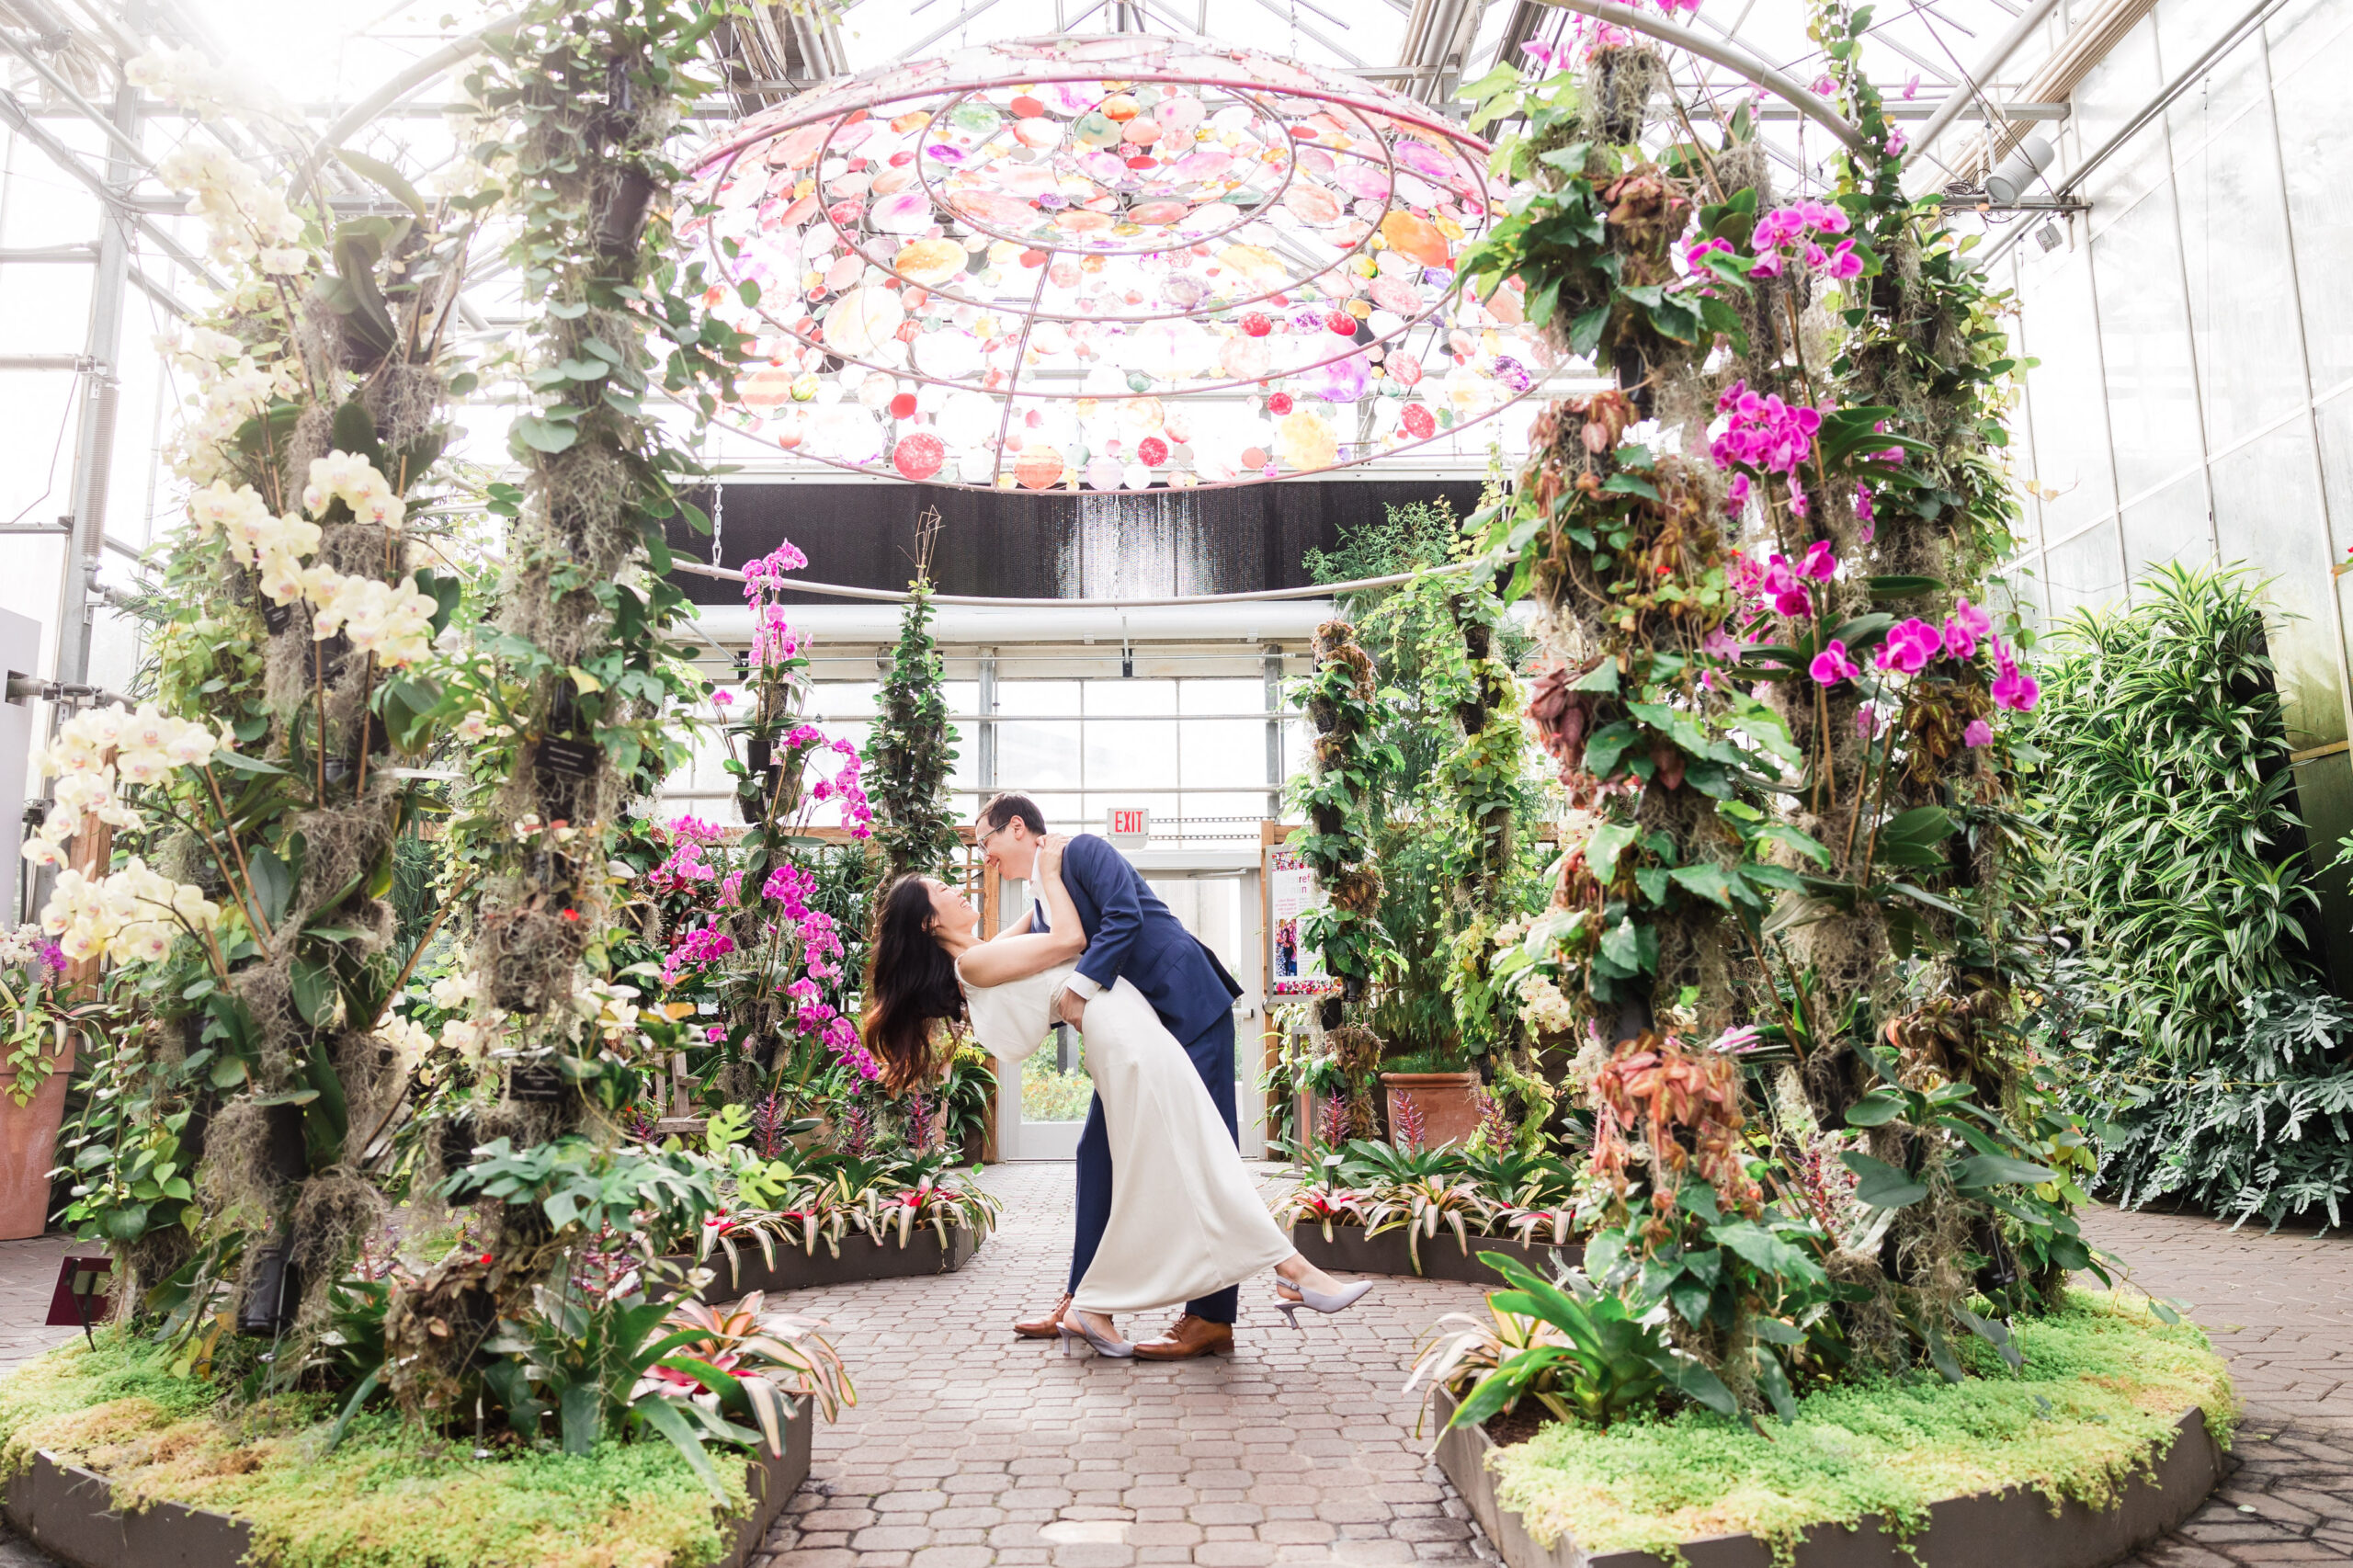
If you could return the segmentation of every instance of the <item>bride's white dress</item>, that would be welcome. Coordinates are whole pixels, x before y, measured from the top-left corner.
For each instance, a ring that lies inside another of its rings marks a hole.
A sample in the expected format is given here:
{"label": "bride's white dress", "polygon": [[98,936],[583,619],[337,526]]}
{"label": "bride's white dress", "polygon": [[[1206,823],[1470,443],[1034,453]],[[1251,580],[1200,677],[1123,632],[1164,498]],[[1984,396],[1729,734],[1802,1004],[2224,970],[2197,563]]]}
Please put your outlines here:
{"label": "bride's white dress", "polygon": [[[1269,1268],[1294,1250],[1259,1197],[1193,1064],[1142,994],[1123,979],[1086,1003],[1085,1035],[1086,1066],[1102,1102],[1114,1175],[1112,1209],[1101,1244],[1074,1295],[1077,1308],[1105,1314],[1146,1311],[1203,1297]],[[975,1036],[1003,1064],[1016,1063],[1036,1051],[1053,1021],[1053,1000],[1075,967],[1066,965],[995,987],[965,986]]]}

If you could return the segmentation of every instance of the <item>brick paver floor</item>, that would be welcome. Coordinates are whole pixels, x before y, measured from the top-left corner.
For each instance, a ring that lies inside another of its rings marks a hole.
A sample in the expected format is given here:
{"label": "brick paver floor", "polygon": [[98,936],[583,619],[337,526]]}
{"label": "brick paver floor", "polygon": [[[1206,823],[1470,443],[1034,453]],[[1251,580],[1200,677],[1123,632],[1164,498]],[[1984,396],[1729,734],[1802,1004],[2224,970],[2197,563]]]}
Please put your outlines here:
{"label": "brick paver floor", "polygon": [[2238,1229],[2194,1216],[2098,1210],[2084,1217],[2093,1242],[2124,1259],[2137,1282],[2155,1295],[2188,1301],[2191,1315],[2227,1358],[2246,1414],[2234,1451],[2239,1467],[2209,1504],[2173,1535],[2129,1561],[2138,1568],[2224,1568],[2225,1564],[2353,1563],[2353,1237]]}
{"label": "brick paver floor", "polygon": [[[1154,1562],[1241,1568],[1280,1562],[1379,1564],[1474,1561],[1474,1527],[1415,1436],[1415,1404],[1399,1392],[1418,1337],[1443,1313],[1477,1306],[1475,1288],[1442,1282],[1387,1280],[1358,1307],[1293,1335],[1268,1307],[1272,1278],[1245,1287],[1235,1355],[1178,1363],[1105,1361],[1011,1335],[1010,1322],[1050,1305],[1067,1269],[1073,1171],[1068,1164],[991,1166],[984,1180],[1006,1202],[1004,1226],[959,1274],[796,1294],[791,1306],[828,1318],[856,1379],[860,1403],[836,1425],[817,1428],[812,1482],[768,1539],[767,1568],[1120,1568]],[[1123,1335],[1156,1331],[1157,1317],[1121,1323]]]}

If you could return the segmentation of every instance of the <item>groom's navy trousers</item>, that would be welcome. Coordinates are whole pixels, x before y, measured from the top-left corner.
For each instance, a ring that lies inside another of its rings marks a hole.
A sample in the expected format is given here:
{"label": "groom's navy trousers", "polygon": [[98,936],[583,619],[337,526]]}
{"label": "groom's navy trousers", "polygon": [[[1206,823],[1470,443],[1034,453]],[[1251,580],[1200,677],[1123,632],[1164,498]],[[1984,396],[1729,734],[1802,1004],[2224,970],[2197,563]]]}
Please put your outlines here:
{"label": "groom's navy trousers", "polygon": [[[1107,988],[1124,977],[1142,993],[1186,1051],[1231,1135],[1237,1135],[1234,1024],[1231,1007],[1242,991],[1210,949],[1187,931],[1123,856],[1099,836],[1081,834],[1073,839],[1063,854],[1063,877],[1089,941],[1077,971]],[[1070,1287],[1074,1291],[1097,1249],[1111,1210],[1113,1172],[1099,1096],[1092,1103],[1076,1153],[1077,1213]],[[1188,1312],[1207,1321],[1232,1324],[1237,1316],[1239,1288],[1230,1288],[1186,1304]],[[1048,928],[1042,905],[1032,912],[1033,928]]]}

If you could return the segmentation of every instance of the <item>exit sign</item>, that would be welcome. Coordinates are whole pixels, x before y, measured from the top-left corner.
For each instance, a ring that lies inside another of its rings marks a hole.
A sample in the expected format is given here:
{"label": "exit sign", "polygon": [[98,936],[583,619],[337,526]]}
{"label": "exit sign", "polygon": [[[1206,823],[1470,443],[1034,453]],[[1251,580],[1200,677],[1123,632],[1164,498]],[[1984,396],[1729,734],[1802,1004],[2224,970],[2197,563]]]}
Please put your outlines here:
{"label": "exit sign", "polygon": [[1108,808],[1107,836],[1116,844],[1140,846],[1149,836],[1149,808]]}

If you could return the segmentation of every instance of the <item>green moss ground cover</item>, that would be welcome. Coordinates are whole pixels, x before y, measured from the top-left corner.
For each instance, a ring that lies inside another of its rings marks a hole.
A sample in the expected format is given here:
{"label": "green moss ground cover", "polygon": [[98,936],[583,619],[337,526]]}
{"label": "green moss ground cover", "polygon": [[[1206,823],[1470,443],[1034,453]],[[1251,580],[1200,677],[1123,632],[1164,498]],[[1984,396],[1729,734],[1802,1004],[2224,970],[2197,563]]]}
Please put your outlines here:
{"label": "green moss ground cover", "polygon": [[1761,1434],[1702,1411],[1617,1425],[1604,1431],[1556,1423],[1524,1444],[1497,1450],[1490,1460],[1502,1506],[1522,1513],[1529,1535],[1547,1548],[1565,1536],[1587,1551],[1647,1551],[1674,1558],[1678,1542],[1744,1531],[1770,1541],[1785,1556],[1808,1526],[1884,1517],[1905,1533],[1926,1527],[1929,1504],[1960,1494],[2024,1489],[2103,1506],[2169,1446],[2181,1414],[2199,1406],[2218,1437],[2225,1437],[2237,1409],[2225,1368],[2195,1326],[2162,1324],[2135,1301],[2078,1291],[2063,1312],[2016,1324],[2026,1366],[2014,1374],[1983,1344],[1973,1344],[1973,1376],[1958,1385],[1934,1379],[1836,1387],[1805,1397],[1793,1425],[1767,1420]]}
{"label": "green moss ground cover", "polygon": [[[102,1333],[94,1349],[79,1341],[23,1366],[0,1381],[0,1463],[13,1475],[40,1449],[110,1477],[125,1507],[169,1500],[233,1515],[253,1527],[257,1560],[288,1568],[693,1568],[719,1561],[733,1540],[707,1491],[668,1443],[605,1444],[589,1457],[523,1452],[477,1462],[469,1447],[439,1441],[384,1415],[357,1418],[339,1448],[325,1451],[333,1411],[318,1396],[287,1396],[230,1412],[210,1382],[172,1376],[165,1355],[146,1342]],[[733,1517],[748,1510],[742,1467],[715,1455]]]}

